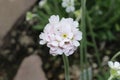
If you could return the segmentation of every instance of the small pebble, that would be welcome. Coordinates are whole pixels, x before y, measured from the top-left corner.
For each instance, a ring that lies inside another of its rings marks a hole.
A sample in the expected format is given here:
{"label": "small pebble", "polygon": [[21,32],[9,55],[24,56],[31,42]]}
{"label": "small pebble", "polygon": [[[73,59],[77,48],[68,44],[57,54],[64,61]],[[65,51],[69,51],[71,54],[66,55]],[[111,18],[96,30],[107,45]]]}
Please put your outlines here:
{"label": "small pebble", "polygon": [[97,68],[97,64],[95,63],[93,63],[92,66],[93,68]]}
{"label": "small pebble", "polygon": [[52,78],[52,73],[50,72],[47,73],[48,78]]}
{"label": "small pebble", "polygon": [[31,47],[28,48],[28,53],[33,53],[34,49]]}
{"label": "small pebble", "polygon": [[59,75],[59,79],[62,80],[64,80],[65,77],[63,73]]}
{"label": "small pebble", "polygon": [[15,44],[15,39],[11,39],[11,43],[14,44]]}
{"label": "small pebble", "polygon": [[93,74],[97,75],[99,71],[97,70],[99,69],[94,69],[93,72]]}
{"label": "small pebble", "polygon": [[7,56],[10,52],[11,51],[7,49],[7,50],[2,51],[1,53],[3,56]]}
{"label": "small pebble", "polygon": [[108,56],[104,56],[103,59],[104,63],[105,62],[109,60],[109,57]]}
{"label": "small pebble", "polygon": [[12,31],[11,34],[12,37],[15,37],[17,35],[16,31]]}
{"label": "small pebble", "polygon": [[60,60],[56,60],[54,64],[55,69],[56,68],[59,67],[60,63]]}

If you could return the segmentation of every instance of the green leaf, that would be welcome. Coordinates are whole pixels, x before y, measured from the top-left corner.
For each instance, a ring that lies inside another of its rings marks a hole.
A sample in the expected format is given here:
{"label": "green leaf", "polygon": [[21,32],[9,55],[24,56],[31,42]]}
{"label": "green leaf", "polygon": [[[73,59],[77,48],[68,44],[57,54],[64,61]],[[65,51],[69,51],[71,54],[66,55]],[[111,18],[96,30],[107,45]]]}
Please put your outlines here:
{"label": "green leaf", "polygon": [[31,27],[36,30],[43,30],[44,26],[45,25],[38,25]]}

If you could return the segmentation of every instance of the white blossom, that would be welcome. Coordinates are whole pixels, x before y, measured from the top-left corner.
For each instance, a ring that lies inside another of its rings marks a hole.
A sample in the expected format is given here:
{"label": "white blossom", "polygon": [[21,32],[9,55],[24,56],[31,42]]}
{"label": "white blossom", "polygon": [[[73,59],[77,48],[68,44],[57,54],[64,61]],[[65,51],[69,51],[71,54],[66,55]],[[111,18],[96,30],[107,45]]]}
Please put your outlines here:
{"label": "white blossom", "polygon": [[120,74],[120,63],[116,61],[114,62],[110,61],[109,60],[108,65],[110,68],[110,73],[113,78],[116,77],[114,78],[119,78]]}
{"label": "white blossom", "polygon": [[108,64],[110,68],[116,70],[120,70],[120,63],[116,61],[115,62],[109,61]]}
{"label": "white blossom", "polygon": [[40,37],[40,43],[41,45],[46,44],[48,45],[46,46],[50,48],[50,54],[55,55],[62,55],[63,53],[67,56],[68,56],[74,53],[74,52],[80,44],[79,42],[82,38],[82,33],[83,32],[79,31],[78,26],[78,22],[73,20],[72,18],[62,18],[60,21],[58,14],[57,16],[53,15],[49,18],[49,23],[45,26],[44,31],[41,33],[39,37]]}
{"label": "white blossom", "polygon": [[74,0],[63,0],[62,3],[62,7],[66,8],[66,12],[69,13],[70,12],[74,12],[75,10],[74,4]]}

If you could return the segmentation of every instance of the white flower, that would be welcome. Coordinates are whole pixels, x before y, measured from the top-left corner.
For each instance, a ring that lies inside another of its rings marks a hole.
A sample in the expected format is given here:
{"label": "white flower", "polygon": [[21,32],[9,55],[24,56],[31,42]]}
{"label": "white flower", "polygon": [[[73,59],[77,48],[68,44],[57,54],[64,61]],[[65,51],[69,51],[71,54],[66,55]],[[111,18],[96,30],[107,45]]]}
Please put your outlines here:
{"label": "white flower", "polygon": [[110,61],[109,60],[108,65],[111,69],[110,70],[111,75],[114,79],[115,76],[117,79],[120,75],[120,63],[116,61],[114,62]]}
{"label": "white flower", "polygon": [[109,61],[108,64],[110,68],[116,70],[120,70],[120,63],[116,61],[115,62]]}
{"label": "white flower", "polygon": [[80,44],[79,42],[82,38],[82,33],[83,32],[79,31],[78,27],[78,23],[77,21],[73,21],[73,19],[71,18],[62,18],[60,21],[58,14],[57,16],[53,15],[49,18],[49,23],[45,26],[44,31],[40,34],[39,39],[40,37],[40,43],[41,45],[46,44],[47,44],[47,45],[50,49],[50,54],[55,55],[53,56],[58,55],[62,55],[63,53],[67,56],[68,56],[74,53],[74,52]]}
{"label": "white flower", "polygon": [[62,3],[62,7],[66,8],[66,12],[70,13],[68,12],[74,12],[75,9],[74,4],[74,0],[63,0]]}

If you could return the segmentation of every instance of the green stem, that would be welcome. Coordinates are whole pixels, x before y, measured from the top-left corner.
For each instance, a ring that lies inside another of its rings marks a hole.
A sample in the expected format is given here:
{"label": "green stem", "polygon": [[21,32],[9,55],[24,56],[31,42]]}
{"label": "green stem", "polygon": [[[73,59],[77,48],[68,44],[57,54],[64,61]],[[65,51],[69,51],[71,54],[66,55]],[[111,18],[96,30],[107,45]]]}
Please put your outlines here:
{"label": "green stem", "polygon": [[62,55],[64,64],[65,76],[65,80],[70,80],[69,71],[69,64],[68,57],[64,54]]}
{"label": "green stem", "polygon": [[[80,28],[83,33],[83,39],[81,40],[80,53],[80,62],[81,70],[81,74],[83,73],[84,65],[84,59],[86,63],[87,58],[86,57],[87,50],[86,46],[87,48],[86,43],[86,27],[85,23],[86,25],[85,20],[86,16],[85,12],[86,8],[86,0],[81,0],[81,6],[82,12],[81,23],[81,27]],[[83,80],[83,75],[82,74],[81,78]]]}
{"label": "green stem", "polygon": [[[82,12],[81,25],[81,27],[80,28],[83,33],[83,39],[81,41],[80,51],[80,55],[81,61],[80,59],[81,65],[82,67],[83,64],[84,58],[83,60],[84,56],[83,52],[84,54],[84,49],[86,45],[86,31],[85,18],[86,14],[85,13],[85,0],[81,0]],[[86,54],[86,53],[85,52],[85,54]]]}
{"label": "green stem", "polygon": [[120,55],[120,51],[118,52],[113,56],[111,60],[113,61],[114,59]]}
{"label": "green stem", "polygon": [[114,79],[113,78],[113,76],[111,76],[107,79],[110,80]]}

